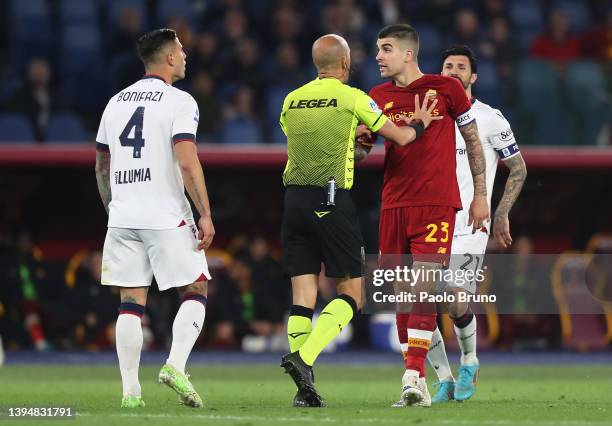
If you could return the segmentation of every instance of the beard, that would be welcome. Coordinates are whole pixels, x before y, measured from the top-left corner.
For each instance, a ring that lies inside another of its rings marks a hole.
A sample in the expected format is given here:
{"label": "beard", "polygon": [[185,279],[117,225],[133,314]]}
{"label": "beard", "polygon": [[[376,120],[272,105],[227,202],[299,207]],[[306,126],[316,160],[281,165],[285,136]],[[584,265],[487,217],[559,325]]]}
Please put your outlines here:
{"label": "beard", "polygon": [[451,76],[461,82],[462,86],[463,86],[464,90],[467,90],[469,88],[470,84],[469,79],[466,81],[465,81],[458,76]]}

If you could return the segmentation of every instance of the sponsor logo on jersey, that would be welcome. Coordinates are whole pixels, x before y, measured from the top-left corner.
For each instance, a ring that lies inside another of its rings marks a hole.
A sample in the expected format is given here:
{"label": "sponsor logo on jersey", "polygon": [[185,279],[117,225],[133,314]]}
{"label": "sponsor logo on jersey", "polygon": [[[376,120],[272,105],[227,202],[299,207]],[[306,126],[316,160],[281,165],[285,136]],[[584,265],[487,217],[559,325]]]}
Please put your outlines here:
{"label": "sponsor logo on jersey", "polygon": [[318,218],[321,218],[330,213],[330,211],[324,211],[318,212],[320,211],[314,211],[314,212]]}
{"label": "sponsor logo on jersey", "polygon": [[370,109],[371,107],[372,112],[379,113],[381,113],[381,111],[380,109],[374,100],[371,100],[369,103]]}
{"label": "sponsor logo on jersey", "polygon": [[507,141],[513,138],[513,133],[511,129],[507,129],[509,130],[502,131],[500,134],[500,139],[503,141]]}
{"label": "sponsor logo on jersey", "polygon": [[[400,112],[387,113],[386,116],[395,123],[399,123],[404,121],[401,121],[401,117],[404,116],[410,118],[414,115],[414,111],[398,111]],[[432,116],[439,116],[440,112],[438,108],[435,108],[432,112]]]}
{"label": "sponsor logo on jersey", "polygon": [[151,173],[149,168],[142,168],[138,169],[133,169],[129,170],[117,171],[114,174],[115,180],[115,184],[125,184],[138,182],[151,181]]}
{"label": "sponsor logo on jersey", "polygon": [[466,152],[466,148],[457,148],[456,150],[456,154],[459,155],[465,155],[467,151]]}
{"label": "sponsor logo on jersey", "polygon": [[385,111],[393,107],[394,103],[392,100],[391,102],[387,102],[384,106],[384,109]]}
{"label": "sponsor logo on jersey", "polygon": [[304,99],[296,101],[297,100],[292,100],[288,108],[289,109],[319,108],[333,107],[337,107],[337,99],[334,98],[330,99],[322,98],[324,99]]}
{"label": "sponsor logo on jersey", "polygon": [[439,249],[438,247],[437,254],[446,254],[447,250],[446,251],[446,247],[440,247]]}

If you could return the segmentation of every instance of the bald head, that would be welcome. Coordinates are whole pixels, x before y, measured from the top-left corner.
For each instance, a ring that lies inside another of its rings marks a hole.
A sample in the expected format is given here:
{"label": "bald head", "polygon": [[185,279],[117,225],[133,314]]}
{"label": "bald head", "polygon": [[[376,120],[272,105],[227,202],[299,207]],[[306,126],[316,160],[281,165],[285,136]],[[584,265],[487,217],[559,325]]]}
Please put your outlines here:
{"label": "bald head", "polygon": [[321,37],[315,41],[312,47],[312,53],[313,61],[319,73],[339,70],[343,70],[343,58],[345,58],[345,65],[348,66],[350,61],[349,58],[350,52],[349,47],[345,39],[340,36],[333,34],[329,34]]}

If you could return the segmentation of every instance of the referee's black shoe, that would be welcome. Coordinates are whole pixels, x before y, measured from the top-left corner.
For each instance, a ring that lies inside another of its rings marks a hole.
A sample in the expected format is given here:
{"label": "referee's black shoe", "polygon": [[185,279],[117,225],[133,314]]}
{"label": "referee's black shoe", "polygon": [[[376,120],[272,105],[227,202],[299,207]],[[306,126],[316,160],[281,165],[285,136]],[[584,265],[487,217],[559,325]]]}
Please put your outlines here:
{"label": "referee's black shoe", "polygon": [[[302,397],[298,390],[293,400],[293,407],[297,407],[302,408],[311,406],[302,398]],[[313,384],[315,379],[314,376],[314,370],[312,370],[312,374],[313,382]],[[325,406],[325,402],[323,400],[323,405],[321,406]]]}
{"label": "referee's black shoe", "polygon": [[285,368],[285,372],[291,376],[298,389],[298,394],[294,400],[294,406],[305,407],[323,407],[324,403],[322,398],[317,392],[314,386],[313,368],[304,363],[297,351],[286,355],[282,358],[281,367]]}

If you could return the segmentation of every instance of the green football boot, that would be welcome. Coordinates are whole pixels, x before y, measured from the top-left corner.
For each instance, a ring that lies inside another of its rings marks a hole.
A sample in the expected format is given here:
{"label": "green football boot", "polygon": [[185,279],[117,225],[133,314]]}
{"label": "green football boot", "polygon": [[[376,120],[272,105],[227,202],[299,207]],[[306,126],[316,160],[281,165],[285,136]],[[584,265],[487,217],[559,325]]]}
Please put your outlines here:
{"label": "green football boot", "polygon": [[159,375],[159,383],[164,384],[171,388],[178,394],[180,403],[184,405],[196,408],[200,408],[203,407],[203,402],[201,398],[198,394],[189,380],[189,376],[179,371],[170,365],[166,363],[161,369]]}
{"label": "green football boot", "polygon": [[121,404],[121,408],[143,408],[145,407],[145,403],[142,399],[141,397],[132,396],[128,395],[123,397],[122,400]]}

